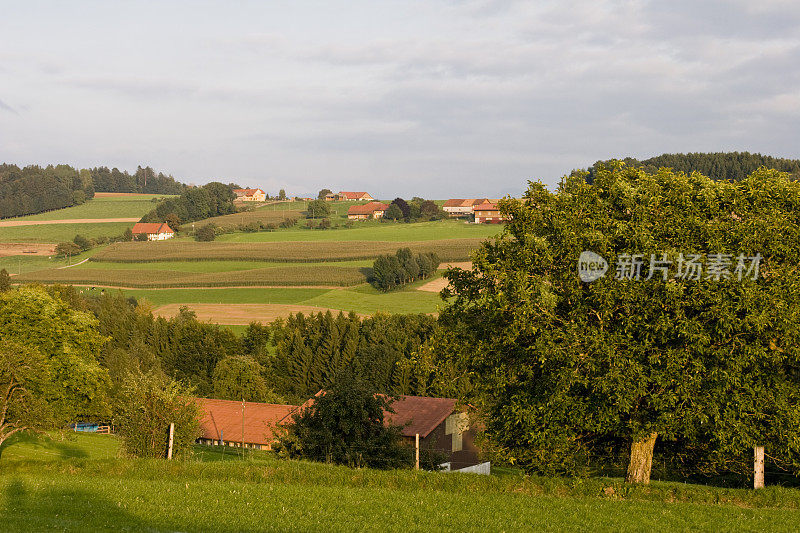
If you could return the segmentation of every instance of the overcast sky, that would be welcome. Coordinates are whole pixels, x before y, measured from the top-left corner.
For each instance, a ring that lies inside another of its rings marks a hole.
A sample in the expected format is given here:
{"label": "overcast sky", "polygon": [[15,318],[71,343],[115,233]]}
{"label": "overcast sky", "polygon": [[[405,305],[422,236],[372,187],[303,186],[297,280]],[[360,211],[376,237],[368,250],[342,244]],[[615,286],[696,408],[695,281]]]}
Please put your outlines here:
{"label": "overcast sky", "polygon": [[426,1],[144,2],[0,2],[0,161],[27,164],[67,163],[82,167],[105,165],[131,170],[144,163],[192,184],[218,180],[293,194],[314,193],[321,188],[368,191],[376,197],[445,197],[520,195],[530,178],[553,184],[565,173],[611,157],[647,157],[667,152],[749,150],[783,157],[800,158],[800,1],[566,1]]}

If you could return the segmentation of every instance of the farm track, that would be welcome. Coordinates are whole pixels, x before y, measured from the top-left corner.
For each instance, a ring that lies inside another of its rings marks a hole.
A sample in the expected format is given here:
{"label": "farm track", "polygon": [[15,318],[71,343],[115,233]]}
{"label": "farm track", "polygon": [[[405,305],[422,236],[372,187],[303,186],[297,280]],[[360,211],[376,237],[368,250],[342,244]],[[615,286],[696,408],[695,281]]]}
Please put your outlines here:
{"label": "farm track", "polygon": [[0,227],[13,227],[39,225],[64,224],[80,224],[103,223],[119,223],[138,222],[141,218],[98,218],[96,219],[74,219],[52,220],[0,220]]}

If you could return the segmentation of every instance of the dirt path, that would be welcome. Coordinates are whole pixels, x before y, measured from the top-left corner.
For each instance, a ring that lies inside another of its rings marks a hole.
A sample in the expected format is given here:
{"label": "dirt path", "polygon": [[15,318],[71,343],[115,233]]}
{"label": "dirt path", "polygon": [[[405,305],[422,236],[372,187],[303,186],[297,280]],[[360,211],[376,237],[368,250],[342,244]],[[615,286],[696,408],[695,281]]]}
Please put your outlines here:
{"label": "dirt path", "polygon": [[[443,277],[440,277],[417,288],[417,290],[427,292],[435,292],[437,293],[444,289],[449,283],[447,279]],[[440,265],[440,270],[451,268],[461,268],[467,270],[472,269],[472,262],[453,262]]]}
{"label": "dirt path", "polygon": [[4,257],[22,255],[26,256],[31,255],[35,255],[39,256],[46,255],[52,255],[55,250],[55,244],[43,244],[39,243],[35,244],[21,243],[0,243],[0,257]]}
{"label": "dirt path", "polygon": [[58,269],[62,269],[71,268],[82,264],[88,261],[89,261],[90,258],[87,258],[77,263],[60,267],[58,267]]}
{"label": "dirt path", "polygon": [[183,304],[177,303],[163,306],[158,308],[154,311],[154,315],[170,318],[178,315],[181,307],[186,306],[197,314],[197,320],[229,325],[247,325],[254,321],[268,324],[278,318],[283,318],[299,312],[306,314],[330,311],[337,315],[341,310],[306,305],[286,304]]}
{"label": "dirt path", "polygon": [[0,220],[0,227],[12,227],[38,225],[63,224],[90,223],[138,222],[141,218],[105,218],[103,219],[74,219],[52,220]]}

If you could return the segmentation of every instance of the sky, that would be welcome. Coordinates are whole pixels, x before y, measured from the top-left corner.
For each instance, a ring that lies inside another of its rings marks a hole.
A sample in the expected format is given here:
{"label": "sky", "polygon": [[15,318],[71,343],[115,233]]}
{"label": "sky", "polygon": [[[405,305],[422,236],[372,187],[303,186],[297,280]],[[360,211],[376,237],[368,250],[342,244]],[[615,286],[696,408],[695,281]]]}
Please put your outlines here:
{"label": "sky", "polygon": [[275,193],[282,187],[291,195],[315,195],[319,189],[364,190],[379,198],[422,196],[427,198],[520,196],[531,179],[553,186],[568,172],[613,157],[646,157],[675,152],[747,151],[792,158],[800,158],[800,3],[793,0],[549,1],[481,0],[220,2],[0,1],[0,161],[19,165],[65,163],[82,168],[103,165],[132,171],[145,164],[187,183],[234,182]]}

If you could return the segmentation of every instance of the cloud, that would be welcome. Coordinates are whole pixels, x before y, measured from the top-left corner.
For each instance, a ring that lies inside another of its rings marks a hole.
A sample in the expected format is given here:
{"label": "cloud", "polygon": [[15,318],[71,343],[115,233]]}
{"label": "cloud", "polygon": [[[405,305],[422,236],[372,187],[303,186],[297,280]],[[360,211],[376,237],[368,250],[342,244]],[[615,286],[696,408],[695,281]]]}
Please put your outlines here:
{"label": "cloud", "polygon": [[18,111],[6,103],[2,100],[0,100],[0,110],[6,111],[15,114],[19,115]]}

